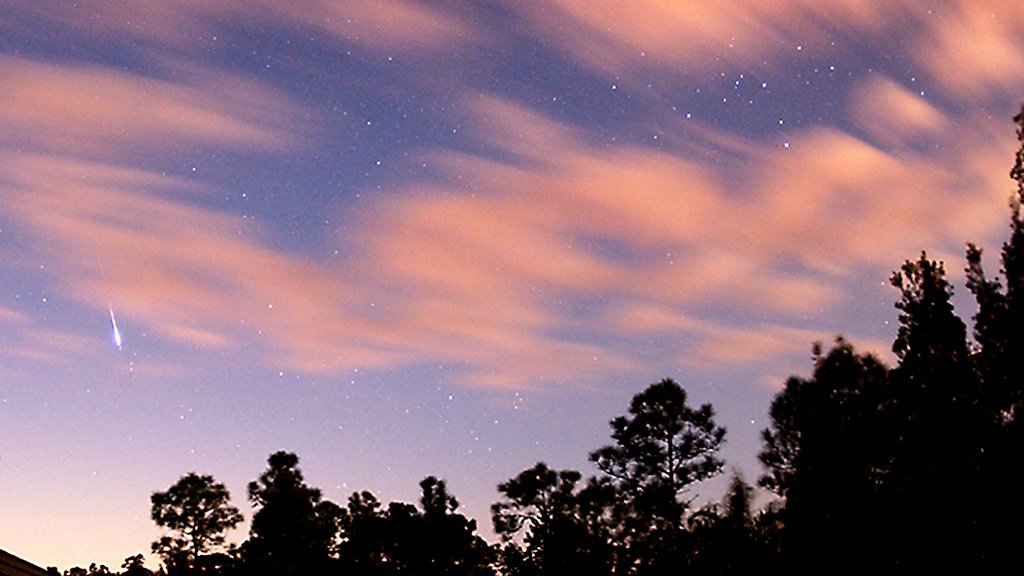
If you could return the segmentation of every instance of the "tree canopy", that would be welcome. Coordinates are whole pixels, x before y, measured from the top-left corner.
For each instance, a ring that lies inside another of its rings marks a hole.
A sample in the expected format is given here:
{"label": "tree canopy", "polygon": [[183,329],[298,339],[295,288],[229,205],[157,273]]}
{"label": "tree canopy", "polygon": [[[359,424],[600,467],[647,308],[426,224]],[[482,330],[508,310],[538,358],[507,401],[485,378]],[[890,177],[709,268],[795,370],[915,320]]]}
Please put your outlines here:
{"label": "tree canopy", "polygon": [[505,548],[505,557],[515,557],[518,562],[516,573],[541,574],[563,574],[575,570],[595,575],[611,573],[612,547],[607,514],[614,497],[610,485],[592,480],[580,488],[581,474],[574,470],[553,470],[541,462],[497,486],[504,499],[491,506],[495,532],[507,543],[517,536],[521,536],[525,548],[520,549],[513,543]]}
{"label": "tree canopy", "polygon": [[326,569],[335,537],[339,510],[336,505],[322,499],[321,490],[306,485],[302,471],[298,467],[298,458],[294,453],[279,451],[268,457],[268,469],[248,486],[249,498],[256,510],[253,516],[246,552],[248,569],[253,573],[271,575],[318,574]]}
{"label": "tree canopy", "polygon": [[[153,493],[151,497],[151,517],[157,525],[167,529],[169,533],[152,544],[152,550],[163,558],[169,572],[188,573],[193,569],[198,559],[205,554],[218,550],[224,545],[226,532],[239,524],[243,519],[238,509],[230,504],[230,494],[224,485],[215,481],[213,477],[192,472],[182,477],[166,491]],[[138,570],[139,563],[133,562],[126,570]]]}
{"label": "tree canopy", "polygon": [[710,478],[721,471],[724,462],[716,456],[724,440],[725,430],[714,422],[714,411],[709,403],[694,409],[688,405],[686,391],[673,380],[665,379],[634,396],[629,407],[629,415],[615,418],[611,421],[613,444],[594,451],[590,456],[591,461],[617,485],[631,494],[662,492],[674,499],[693,483]]}

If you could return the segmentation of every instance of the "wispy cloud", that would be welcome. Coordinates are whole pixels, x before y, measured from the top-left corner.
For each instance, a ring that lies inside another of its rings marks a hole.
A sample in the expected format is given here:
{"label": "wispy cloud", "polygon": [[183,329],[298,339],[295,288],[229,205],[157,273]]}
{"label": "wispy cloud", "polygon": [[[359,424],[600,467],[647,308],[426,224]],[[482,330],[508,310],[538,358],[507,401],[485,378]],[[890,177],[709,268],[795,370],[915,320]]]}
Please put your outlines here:
{"label": "wispy cloud", "polygon": [[651,0],[627,3],[610,0],[561,0],[539,10],[533,6],[519,5],[524,17],[531,21],[537,33],[546,40],[562,47],[594,69],[606,73],[627,74],[633,67],[704,69],[766,61],[782,54],[827,46],[831,34],[848,33],[879,35],[896,26],[912,11],[908,3],[849,0],[824,4],[810,0],[779,2],[751,0],[731,0],[709,4],[697,1],[662,2]]}
{"label": "wispy cloud", "polygon": [[297,110],[282,98],[255,83],[227,74],[204,74],[201,69],[194,70],[190,82],[177,82],[128,74],[101,67],[47,64],[18,58],[0,58],[0,70],[5,80],[0,86],[0,143],[23,149],[40,149],[98,156],[146,151],[183,149],[200,144],[246,148],[281,149],[296,144],[293,127],[298,125]]}
{"label": "wispy cloud", "polygon": [[[738,326],[653,320],[656,331],[669,326],[702,342],[695,351],[706,358],[723,360],[726,341],[743,350],[743,361],[767,358],[805,345],[814,332],[794,326],[761,324],[755,318],[781,315],[797,321],[804,313],[841,309],[852,296],[843,288],[853,274],[871,270],[883,280],[892,266],[921,248],[959,246],[974,233],[985,233],[1003,220],[1000,188],[977,190],[973,186],[987,177],[971,169],[1004,157],[1010,143],[984,132],[962,135],[952,148],[921,154],[910,144],[891,141],[899,150],[887,150],[833,128],[811,128],[794,135],[792,147],[786,149],[749,145],[746,163],[759,168],[735,176],[668,152],[638,147],[610,149],[590,146],[570,128],[503,101],[478,100],[479,129],[493,147],[515,154],[509,163],[454,153],[433,158],[448,168],[451,182],[468,182],[467,188],[416,189],[392,197],[378,219],[371,219],[368,242],[389,286],[405,286],[413,302],[446,301],[453,318],[469,314],[478,330],[491,324],[507,335],[563,324],[578,327],[598,341],[615,330],[601,321],[609,310],[635,302],[658,302],[685,316],[708,317],[709,311],[728,309],[752,319]],[[909,121],[906,133],[950,130],[951,123],[935,110],[923,106],[920,116]],[[857,96],[887,106],[908,106],[905,93],[892,102],[892,88],[883,82]],[[514,309],[522,324],[499,326],[497,319]],[[884,115],[864,119],[865,125],[887,121]]]}
{"label": "wispy cloud", "polygon": [[851,118],[854,124],[868,134],[874,142],[897,148],[912,146],[916,143],[937,140],[950,128],[951,119],[919,94],[913,92],[890,79],[879,75],[872,77],[858,87],[851,97]]}
{"label": "wispy cloud", "polygon": [[0,322],[11,323],[23,322],[25,319],[25,315],[9,308],[0,307]]}
{"label": "wispy cloud", "polygon": [[[217,213],[186,202],[169,199],[147,190],[176,184],[165,177],[113,166],[38,157],[11,157],[5,159],[7,210],[30,226],[39,249],[52,263],[51,272],[76,300],[96,308],[112,303],[124,318],[173,341],[201,348],[240,348],[243,342],[274,356],[287,356],[289,366],[312,371],[351,362],[372,363],[381,360],[371,330],[359,330],[359,313],[345,310],[352,302],[352,292],[340,271],[325,269],[274,251],[239,217]],[[347,336],[349,330],[359,331],[360,340]]]}
{"label": "wispy cloud", "polygon": [[983,2],[962,0],[946,4],[929,11],[924,19],[923,33],[915,39],[914,54],[946,93],[967,102],[979,102],[998,96],[1020,98],[1024,83],[1024,43],[1019,32],[1024,26],[1024,14],[1019,3],[1009,0],[995,0]]}

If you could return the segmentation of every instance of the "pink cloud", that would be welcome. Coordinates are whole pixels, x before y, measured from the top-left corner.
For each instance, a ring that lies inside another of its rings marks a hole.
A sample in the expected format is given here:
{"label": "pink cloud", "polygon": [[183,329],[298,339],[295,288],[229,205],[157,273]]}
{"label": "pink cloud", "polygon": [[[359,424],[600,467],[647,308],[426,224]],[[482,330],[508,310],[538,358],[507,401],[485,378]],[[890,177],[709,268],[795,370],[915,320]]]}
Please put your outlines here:
{"label": "pink cloud", "polygon": [[697,348],[700,358],[715,364],[723,364],[762,361],[766,358],[795,354],[809,350],[812,342],[827,342],[830,335],[821,330],[800,329],[782,325],[755,324],[750,326],[740,327],[733,327],[718,325],[710,325],[703,330],[704,341]]}
{"label": "pink cloud", "polygon": [[0,322],[9,323],[19,323],[23,322],[27,319],[24,314],[8,308],[0,306]]}
{"label": "pink cloud", "polygon": [[18,310],[0,306],[0,351],[4,356],[42,362],[51,362],[61,360],[64,354],[72,354],[85,352],[91,348],[90,344],[86,339],[66,331],[43,328],[30,316]]}
{"label": "pink cloud", "polygon": [[897,147],[912,145],[915,139],[937,139],[949,127],[950,119],[918,93],[913,92],[889,79],[876,76],[871,78],[858,88],[851,97],[851,117],[858,127],[864,130],[877,142]]}
{"label": "pink cloud", "polygon": [[[394,285],[380,271],[397,267],[418,280],[433,267],[406,269],[398,258],[361,268],[304,261],[269,248],[270,241],[240,219],[146,191],[150,189],[187,189],[187,184],[154,174],[105,165],[45,157],[8,156],[4,164],[7,182],[5,214],[21,221],[33,233],[35,246],[50,263],[49,274],[74,298],[103,315],[109,302],[123,323],[188,347],[218,351],[248,349],[269,364],[310,373],[335,372],[355,367],[390,366],[426,361],[464,365],[464,380],[478,386],[535,386],[547,379],[568,380],[579,374],[596,374],[626,365],[621,356],[597,346],[552,338],[546,332],[561,327],[557,316],[502,283],[532,272],[527,257],[507,260],[507,274],[438,276],[440,284]],[[442,253],[462,253],[454,244],[429,245],[422,256],[440,264]],[[483,248],[503,260],[502,246]],[[543,278],[552,272],[533,270]]]}
{"label": "pink cloud", "polygon": [[333,321],[353,299],[341,276],[265,248],[259,234],[235,216],[220,214],[148,192],[149,187],[188,186],[159,175],[105,165],[50,158],[9,156],[3,161],[8,184],[6,212],[30,225],[37,244],[55,264],[50,270],[81,303],[103,309],[109,301],[126,321],[134,322],[171,340],[198,347],[222,348],[238,346],[241,340],[262,333],[270,348],[289,358],[291,364],[312,371],[355,360],[372,363],[380,357],[372,342],[360,346],[347,337],[348,345],[324,349],[342,325],[358,325],[357,314],[346,315],[345,322]]}
{"label": "pink cloud", "polygon": [[947,93],[968,101],[979,101],[995,96],[1007,96],[1019,98],[1024,88],[1024,43],[1020,31],[1024,26],[1024,15],[1019,2],[1012,0],[999,0],[980,2],[961,0],[942,10],[935,10],[926,20],[926,32],[916,41],[915,56],[923,63],[930,74]]}
{"label": "pink cloud", "polygon": [[[710,168],[684,156],[640,147],[601,148],[587,143],[577,131],[506,102],[478,101],[479,133],[492,146],[514,155],[508,163],[458,154],[436,154],[432,159],[449,171],[451,185],[392,194],[366,228],[374,262],[387,263],[381,273],[388,286],[405,287],[414,302],[445,301],[450,318],[464,318],[451,331],[495,329],[496,333],[536,333],[564,323],[591,335],[614,335],[623,325],[602,322],[605,314],[634,301],[659,303],[659,313],[647,319],[656,331],[674,330],[703,342],[694,348],[704,358],[720,361],[750,361],[786,354],[828,334],[780,324],[725,327],[708,323],[672,322],[671,314],[703,316],[707,310],[726,309],[754,318],[779,315],[797,320],[807,314],[841,310],[851,299],[845,288],[851,275],[874,271],[882,282],[900,261],[927,247],[939,252],[1003,225],[1001,190],[976,187],[996,182],[983,172],[1012,147],[1006,138],[991,139],[984,124],[977,133],[955,132],[956,123],[892,85],[878,82],[859,92],[853,105],[868,110],[871,103],[913,112],[899,131],[907,137],[890,140],[888,150],[835,129],[811,128],[794,134],[791,148],[739,145],[751,169],[736,174]],[[910,142],[920,134],[941,139],[947,146],[923,155]],[[584,316],[569,317],[574,302],[600,302]],[[890,111],[863,117],[863,128],[890,121]],[[742,357],[725,356],[728,342],[741,343]],[[519,325],[500,321],[510,309],[518,315]],[[625,326],[638,327],[644,320],[633,317]]]}
{"label": "pink cloud", "polygon": [[[606,321],[623,333],[635,338],[656,337],[671,337],[677,344],[673,361],[679,365],[701,367],[757,363],[780,358],[809,357],[813,342],[830,346],[837,334],[825,329],[800,327],[756,320],[735,324],[716,318],[697,318],[686,307],[666,305],[650,301],[628,303],[611,312]],[[859,351],[872,353],[884,360],[891,362],[890,343],[874,338],[845,334],[847,341],[855,342]],[[774,374],[765,382],[773,388],[779,388],[786,377]],[[784,368],[794,371],[803,371],[805,365],[791,365]]]}
{"label": "pink cloud", "polygon": [[[1005,157],[1012,146],[1005,137],[986,142],[970,131],[954,132],[953,123],[939,139],[945,145],[927,156],[908,147],[889,152],[834,129],[809,129],[797,137],[788,153],[776,156],[764,174],[759,209],[765,217],[753,227],[763,243],[777,254],[789,255],[815,270],[832,273],[862,265],[890,266],[925,247],[941,250],[963,245],[966,240],[984,235],[1006,217],[1000,210],[1007,196],[1006,185],[992,188],[978,187],[977,182],[990,182],[990,176],[970,169],[975,164],[990,166],[994,157]],[[977,215],[967,220],[963,214]]]}
{"label": "pink cloud", "polygon": [[214,78],[197,71],[192,76],[199,79],[196,85],[131,75],[103,68],[84,66],[79,67],[44,64],[18,58],[0,58],[0,70],[5,80],[0,86],[0,143],[92,155],[131,152],[141,147],[148,149],[178,149],[201,143],[228,146],[279,149],[295,145],[296,137],[291,127],[297,123],[297,110],[280,97],[252,82],[225,74]]}
{"label": "pink cloud", "polygon": [[542,37],[559,45],[589,66],[606,73],[627,74],[636,67],[691,67],[700,69],[763,61],[777,55],[826,45],[837,29],[878,34],[900,22],[910,10],[899,3],[855,0],[846,0],[824,4],[810,0],[789,1],[731,0],[711,4],[695,1],[661,2],[648,0],[626,3],[609,0],[561,0],[541,9],[533,5],[521,5],[520,9]]}
{"label": "pink cloud", "polygon": [[80,335],[74,334],[64,330],[43,328],[38,327],[35,323],[21,322],[13,327],[6,327],[6,334],[0,342],[0,349],[8,358],[17,358],[40,362],[58,362],[66,360],[69,356],[94,352],[97,348],[96,343]]}

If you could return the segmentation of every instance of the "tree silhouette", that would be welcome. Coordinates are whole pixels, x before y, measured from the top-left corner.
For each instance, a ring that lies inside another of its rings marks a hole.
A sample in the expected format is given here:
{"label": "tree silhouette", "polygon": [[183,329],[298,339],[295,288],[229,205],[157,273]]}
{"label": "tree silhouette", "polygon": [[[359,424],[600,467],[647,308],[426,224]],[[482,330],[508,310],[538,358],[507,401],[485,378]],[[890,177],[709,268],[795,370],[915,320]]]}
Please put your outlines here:
{"label": "tree silhouette", "polygon": [[956,315],[951,301],[952,289],[946,280],[943,264],[931,260],[923,253],[917,261],[908,261],[893,275],[892,283],[900,292],[900,328],[893,349],[900,361],[893,373],[887,411],[892,417],[894,443],[889,474],[884,486],[893,519],[886,526],[894,530],[892,540],[900,534],[916,533],[920,537],[894,552],[904,566],[929,571],[969,566],[959,564],[975,556],[978,508],[973,506],[963,506],[946,509],[935,504],[951,497],[975,493],[984,488],[980,485],[985,423],[980,401],[980,389],[972,367],[965,325]]}
{"label": "tree silhouette", "polygon": [[724,463],[716,456],[727,431],[715,423],[713,409],[708,403],[695,410],[687,405],[686,391],[671,379],[664,379],[634,396],[629,407],[629,414],[611,420],[613,444],[591,453],[590,458],[620,493],[616,508],[616,537],[623,550],[618,559],[618,570],[648,574],[668,573],[680,562],[683,515],[690,503],[680,498],[690,484],[718,475]]}
{"label": "tree silhouette", "polygon": [[422,511],[409,504],[393,502],[384,511],[376,498],[370,492],[354,493],[349,499],[348,506],[340,512],[340,541],[336,566],[338,573],[365,576],[395,576],[406,575],[429,576],[493,576],[491,549],[475,532],[477,523],[456,512],[460,504],[448,491],[444,481],[430,475],[421,482],[422,495],[420,501]]}
{"label": "tree silhouette", "polygon": [[785,498],[784,550],[793,568],[801,570],[815,569],[838,573],[861,573],[878,564],[878,554],[867,555],[865,550],[877,550],[869,523],[877,520],[876,487],[888,465],[888,433],[880,417],[889,372],[874,356],[857,354],[851,345],[840,338],[829,352],[823,356],[819,345],[815,347],[815,370],[811,379],[791,377],[772,403],[770,408],[771,426],[762,432],[764,448],[758,457],[767,469],[759,483]]}
{"label": "tree silhouette", "polygon": [[708,403],[695,410],[688,406],[686,391],[671,379],[665,379],[633,397],[629,409],[629,416],[621,416],[611,420],[615,445],[604,447],[590,454],[590,459],[618,486],[631,494],[662,490],[674,500],[691,484],[711,477],[720,473],[723,463],[716,455],[725,437],[725,429],[715,424],[713,409]]}
{"label": "tree silhouette", "polygon": [[1015,118],[1019,145],[1010,175],[1017,187],[1011,201],[1010,238],[1001,246],[1002,280],[987,278],[983,269],[981,249],[972,244],[967,247],[967,287],[975,296],[977,311],[974,317],[974,337],[977,347],[973,356],[976,375],[980,388],[979,401],[982,424],[983,450],[981,455],[979,484],[999,497],[981,500],[977,505],[984,520],[977,528],[978,555],[987,558],[993,567],[1006,564],[1021,535],[1021,530],[1008,530],[1002,527],[1015,525],[1024,512],[1024,507],[1016,496],[1019,480],[1024,474],[1024,389],[1020,376],[1020,360],[1024,355],[1024,220],[1021,213],[1024,196],[1024,106]]}
{"label": "tree silhouette", "polygon": [[349,498],[347,506],[341,509],[339,514],[340,540],[338,546],[339,570],[341,574],[358,576],[380,576],[392,574],[388,552],[390,538],[387,513],[381,509],[380,503],[372,493],[365,491],[353,493]]}
{"label": "tree silhouette", "polygon": [[422,493],[420,504],[422,509],[421,520],[421,532],[407,543],[408,548],[419,544],[425,553],[419,559],[419,566],[413,566],[408,574],[456,576],[484,576],[494,574],[491,565],[491,550],[481,537],[476,534],[476,522],[457,512],[459,504],[455,497],[448,492],[446,483],[430,475],[420,482]]}
{"label": "tree silhouette", "polygon": [[684,573],[697,575],[734,576],[754,574],[756,570],[765,573],[776,573],[775,566],[772,562],[772,551],[758,534],[759,524],[751,507],[754,491],[752,487],[743,480],[739,473],[734,473],[721,504],[708,504],[687,517],[687,555]]}
{"label": "tree silhouette", "polygon": [[256,510],[252,522],[249,539],[244,548],[245,565],[250,573],[277,576],[315,575],[326,572],[337,531],[340,509],[331,502],[323,500],[319,489],[308,487],[298,466],[298,457],[293,453],[279,451],[268,457],[268,469],[248,486],[249,497]]}
{"label": "tree silhouette", "polygon": [[[573,470],[554,471],[542,462],[498,486],[498,491],[504,495],[504,499],[492,505],[492,518],[495,530],[506,544],[505,563],[517,573],[530,574],[563,574],[575,571],[595,575],[611,573],[612,552],[606,516],[611,502],[611,486],[592,482],[578,491],[577,487],[581,474]],[[520,549],[509,541],[522,533],[525,549]]]}
{"label": "tree silhouette", "polygon": [[723,505],[724,509],[723,520],[728,530],[739,533],[745,533],[751,529],[753,521],[751,508],[753,497],[753,487],[746,483],[740,474],[736,473],[732,477]]}
{"label": "tree silhouette", "polygon": [[165,492],[154,492],[151,496],[151,517],[157,525],[166,529],[170,532],[152,544],[152,550],[163,558],[170,574],[189,573],[202,555],[218,549],[224,544],[226,531],[237,526],[243,519],[237,508],[230,504],[230,494],[224,485],[215,481],[213,477],[192,472],[181,478]]}
{"label": "tree silhouette", "polygon": [[125,559],[121,566],[122,569],[121,576],[152,576],[153,572],[145,568],[143,554],[136,554]]}
{"label": "tree silhouette", "polygon": [[997,427],[1023,419],[1020,413],[1024,407],[1024,387],[1020,386],[1018,365],[1024,351],[1024,229],[1024,219],[1021,214],[1024,197],[1024,106],[1014,120],[1018,125],[1017,134],[1020,145],[1016,154],[1016,162],[1010,174],[1016,185],[1017,189],[1010,203],[1011,211],[1010,238],[1003,244],[1001,254],[1003,283],[997,278],[988,280],[983,269],[981,249],[970,243],[967,250],[967,287],[974,294],[978,307],[974,320],[974,337],[979,349],[975,355],[977,373],[984,387],[983,395],[985,406]]}

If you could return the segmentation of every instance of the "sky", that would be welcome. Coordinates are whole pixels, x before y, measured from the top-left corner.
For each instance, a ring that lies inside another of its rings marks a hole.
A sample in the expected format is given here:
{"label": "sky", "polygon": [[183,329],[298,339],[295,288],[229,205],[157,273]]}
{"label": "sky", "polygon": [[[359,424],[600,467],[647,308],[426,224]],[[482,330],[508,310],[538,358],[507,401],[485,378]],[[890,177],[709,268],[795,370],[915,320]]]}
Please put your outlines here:
{"label": "sky", "polygon": [[[963,317],[972,314],[962,281],[964,243],[986,246],[990,271],[1008,229],[1015,137],[1011,120],[1024,98],[1024,15],[1018,0],[724,0],[720,2],[579,0],[466,2],[107,0],[47,3],[0,0],[0,548],[44,566],[119,565],[160,536],[149,517],[149,496],[191,471],[215,476],[249,517],[245,488],[275,450],[295,451],[309,483],[340,504],[355,490],[370,490],[383,501],[415,502],[424,476],[442,477],[487,538],[493,535],[487,508],[498,499],[496,486],[537,462],[593,473],[587,453],[611,442],[609,423],[644,386],[670,376],[686,388],[692,405],[711,402],[726,433],[725,465],[754,483],[761,472],[756,457],[770,401],[790,374],[810,374],[812,343],[840,335],[891,363],[897,316],[890,272],[922,251],[945,261]],[[693,489],[696,498],[719,499],[724,481]]]}

